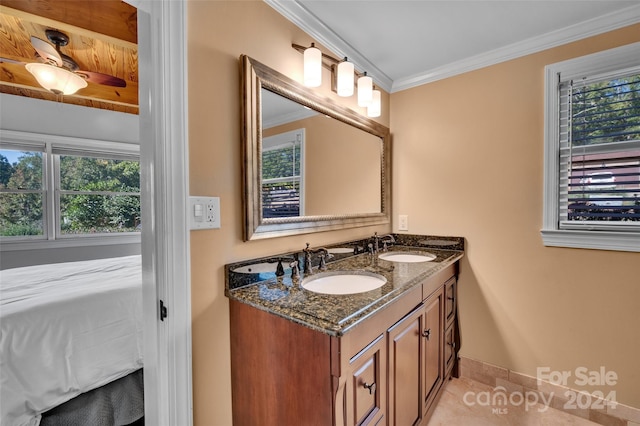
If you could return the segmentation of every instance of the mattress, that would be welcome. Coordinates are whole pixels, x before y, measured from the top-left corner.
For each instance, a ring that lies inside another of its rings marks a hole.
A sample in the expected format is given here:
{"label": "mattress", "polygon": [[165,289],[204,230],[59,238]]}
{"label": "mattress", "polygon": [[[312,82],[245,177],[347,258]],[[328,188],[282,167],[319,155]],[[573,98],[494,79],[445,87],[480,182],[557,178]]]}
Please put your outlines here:
{"label": "mattress", "polygon": [[125,376],[143,366],[143,339],[141,272],[140,255],[117,258],[34,266],[0,271],[0,424],[10,426],[39,425],[41,413],[67,401],[78,395]]}

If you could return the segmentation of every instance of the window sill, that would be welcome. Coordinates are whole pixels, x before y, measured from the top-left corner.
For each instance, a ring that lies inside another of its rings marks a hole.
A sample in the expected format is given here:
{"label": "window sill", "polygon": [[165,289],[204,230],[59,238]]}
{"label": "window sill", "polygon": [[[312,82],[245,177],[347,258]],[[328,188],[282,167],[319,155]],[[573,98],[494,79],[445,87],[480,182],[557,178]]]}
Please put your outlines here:
{"label": "window sill", "polygon": [[635,252],[640,252],[640,235],[635,232],[588,231],[570,230],[545,229],[541,231],[543,242],[545,246],[607,250]]}
{"label": "window sill", "polygon": [[62,248],[95,246],[114,245],[137,244],[141,244],[141,234],[127,234],[129,235],[108,236],[94,237],[90,236],[75,238],[65,238],[54,240],[9,241],[2,241],[0,244],[0,252],[27,250]]}

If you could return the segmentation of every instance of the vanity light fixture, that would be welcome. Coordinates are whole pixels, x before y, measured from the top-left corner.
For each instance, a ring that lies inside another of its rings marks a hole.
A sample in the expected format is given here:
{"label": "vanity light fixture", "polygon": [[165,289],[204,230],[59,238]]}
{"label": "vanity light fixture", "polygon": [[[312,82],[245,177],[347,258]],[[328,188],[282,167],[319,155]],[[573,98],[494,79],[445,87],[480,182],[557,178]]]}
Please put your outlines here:
{"label": "vanity light fixture", "polygon": [[357,85],[358,105],[362,107],[366,107],[372,102],[373,98],[373,81],[371,77],[367,76],[366,71],[362,76],[357,79]]}
{"label": "vanity light fixture", "polygon": [[308,87],[317,87],[321,85],[322,81],[322,53],[312,42],[310,47],[304,50],[304,85]]}
{"label": "vanity light fixture", "polygon": [[379,117],[381,114],[381,92],[375,88],[373,91],[373,99],[371,103],[367,107],[367,117]]}
{"label": "vanity light fixture", "polygon": [[343,61],[338,64],[337,69],[337,92],[338,96],[344,97],[348,97],[353,95],[354,91],[354,64],[348,61],[346,56]]}
{"label": "vanity light fixture", "polygon": [[[321,52],[312,42],[310,48],[293,43],[292,47],[296,50],[304,55],[304,85],[308,87],[317,87],[321,85],[322,81],[322,72],[321,68],[324,67],[331,71],[331,89],[336,92],[339,96],[346,97],[353,95],[357,84],[358,106],[367,108],[367,115],[370,117],[378,117],[381,113],[381,94],[379,90],[374,90],[373,79],[368,76],[366,72],[362,73],[355,71],[354,64],[348,61],[346,56],[343,61]],[[320,65],[318,66],[318,56]]]}
{"label": "vanity light fixture", "polygon": [[57,95],[71,95],[75,93],[79,90],[87,86],[86,80],[77,74],[58,66],[42,63],[28,63],[26,68],[36,79],[41,86]]}

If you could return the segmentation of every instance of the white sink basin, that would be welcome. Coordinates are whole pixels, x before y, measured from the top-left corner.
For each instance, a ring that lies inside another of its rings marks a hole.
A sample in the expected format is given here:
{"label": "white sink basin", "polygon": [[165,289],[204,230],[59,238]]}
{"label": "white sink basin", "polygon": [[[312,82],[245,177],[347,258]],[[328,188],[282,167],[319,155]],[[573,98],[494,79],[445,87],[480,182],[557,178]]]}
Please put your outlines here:
{"label": "white sink basin", "polygon": [[394,262],[415,263],[422,262],[426,262],[434,260],[437,256],[431,253],[426,253],[420,254],[408,252],[387,252],[379,255],[378,258],[384,260]]}
{"label": "white sink basin", "polygon": [[365,292],[377,289],[383,286],[387,281],[385,277],[381,275],[364,271],[331,271],[329,272],[322,272],[303,279],[301,286],[307,290],[318,293],[337,295],[352,294]]}
{"label": "white sink basin", "polygon": [[329,253],[336,254],[340,254],[353,253],[354,249],[353,248],[345,247],[339,247],[335,248],[329,248],[328,251]]}
{"label": "white sink basin", "polygon": [[264,263],[259,263],[247,265],[241,267],[233,268],[232,272],[249,274],[270,273],[276,273],[277,263],[272,263],[262,262]]}

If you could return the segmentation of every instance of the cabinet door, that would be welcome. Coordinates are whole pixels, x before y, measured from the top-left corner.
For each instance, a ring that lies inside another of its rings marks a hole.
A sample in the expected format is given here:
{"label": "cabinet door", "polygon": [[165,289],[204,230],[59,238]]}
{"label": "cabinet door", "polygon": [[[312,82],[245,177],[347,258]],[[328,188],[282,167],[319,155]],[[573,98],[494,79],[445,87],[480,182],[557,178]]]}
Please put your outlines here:
{"label": "cabinet door", "polygon": [[456,289],[456,277],[453,277],[444,284],[445,290],[446,301],[445,316],[446,325],[448,328],[453,321],[456,315],[456,296],[457,298]]}
{"label": "cabinet door", "polygon": [[350,382],[351,391],[347,393],[352,395],[352,402],[347,404],[347,411],[351,419],[347,424],[362,425],[375,425],[384,417],[386,398],[386,348],[384,335],[380,335],[377,339],[352,358],[350,362],[351,377]]}
{"label": "cabinet door", "polygon": [[425,324],[422,333],[424,344],[424,375],[422,396],[425,414],[442,382],[442,308],[443,291],[439,290],[424,302],[425,308],[424,314],[425,320]]}
{"label": "cabinet door", "polygon": [[445,332],[444,343],[444,351],[445,373],[445,377],[447,377],[451,371],[452,367],[453,367],[456,355],[456,344],[455,327],[452,325],[447,328]]}
{"label": "cabinet door", "polygon": [[423,364],[421,360],[423,355],[422,334],[424,322],[424,308],[422,304],[388,330],[389,357],[389,411],[390,425],[404,426],[418,424],[422,418],[421,387],[420,382]]}

